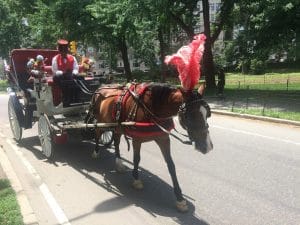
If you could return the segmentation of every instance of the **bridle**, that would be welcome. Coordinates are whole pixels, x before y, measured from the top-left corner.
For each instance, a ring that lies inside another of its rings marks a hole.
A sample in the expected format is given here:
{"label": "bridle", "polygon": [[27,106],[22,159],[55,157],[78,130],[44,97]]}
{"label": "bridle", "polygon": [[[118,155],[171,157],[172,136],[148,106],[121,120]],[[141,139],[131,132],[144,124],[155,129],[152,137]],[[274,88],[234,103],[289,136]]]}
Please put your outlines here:
{"label": "bridle", "polygon": [[[189,121],[189,115],[190,115],[196,111],[199,111],[199,107],[197,107],[197,105],[202,106],[205,108],[206,112],[206,117],[205,119],[203,114],[204,123],[205,121],[203,128],[198,132],[202,133],[206,133],[209,127],[207,121],[205,120],[211,116],[211,111],[209,106],[206,101],[205,101],[197,94],[193,94],[192,99],[189,99],[180,106],[178,113],[179,122],[183,129],[189,131],[189,127],[188,123],[192,123],[194,121]],[[190,132],[188,132],[189,135],[188,135],[191,140],[192,138],[190,135]],[[195,106],[196,104],[196,108]]]}
{"label": "bridle", "polygon": [[[156,116],[144,103],[135,92],[129,89],[128,90],[129,92],[133,98],[137,103],[137,104],[141,105],[144,111],[148,113],[151,117],[150,120],[164,132],[185,144],[193,144],[189,141],[183,140],[181,138],[174,134],[169,131],[159,124],[159,122],[161,119]],[[192,94],[192,100],[189,99],[188,101],[182,103],[179,109],[178,114],[180,118],[181,115],[185,116],[189,113],[194,112],[192,111],[187,109],[198,103],[200,103],[200,105],[204,106],[207,112],[206,115],[207,118],[210,117],[211,113],[209,105],[197,94]],[[190,139],[191,140],[191,136],[180,133],[174,128],[174,129],[177,133],[186,137],[189,137]],[[206,128],[202,130],[203,133],[207,132],[208,128],[208,124],[206,122],[205,127]],[[184,127],[182,123],[180,121],[180,125],[187,131],[187,127]]]}

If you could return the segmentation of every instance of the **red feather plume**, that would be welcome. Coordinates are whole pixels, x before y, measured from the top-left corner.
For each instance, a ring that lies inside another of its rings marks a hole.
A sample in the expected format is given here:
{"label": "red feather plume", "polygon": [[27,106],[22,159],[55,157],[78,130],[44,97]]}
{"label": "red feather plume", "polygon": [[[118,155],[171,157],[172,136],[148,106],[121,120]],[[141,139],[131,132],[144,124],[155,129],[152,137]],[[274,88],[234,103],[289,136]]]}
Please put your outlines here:
{"label": "red feather plume", "polygon": [[204,46],[206,37],[203,33],[195,36],[193,41],[187,46],[182,46],[177,52],[177,53],[170,56],[166,56],[164,62],[167,64],[171,64],[176,66],[178,72],[182,87],[186,90],[192,90],[199,81],[201,73],[200,68],[200,62],[202,58],[204,50]]}

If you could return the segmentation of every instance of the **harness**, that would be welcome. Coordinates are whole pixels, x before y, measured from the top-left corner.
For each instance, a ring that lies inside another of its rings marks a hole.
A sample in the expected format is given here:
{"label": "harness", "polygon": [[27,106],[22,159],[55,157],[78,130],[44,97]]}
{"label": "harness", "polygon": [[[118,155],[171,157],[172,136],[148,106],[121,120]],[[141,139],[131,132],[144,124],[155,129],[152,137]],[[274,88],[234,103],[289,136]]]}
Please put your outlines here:
{"label": "harness", "polygon": [[[180,133],[176,129],[172,118],[160,118],[155,115],[144,102],[142,98],[148,89],[149,91],[148,85],[145,83],[139,85],[135,83],[132,83],[126,86],[106,87],[102,87],[99,89],[114,89],[122,91],[105,97],[114,97],[115,99],[114,110],[113,108],[112,117],[119,123],[126,121],[135,121],[138,109],[142,109],[144,112],[146,122],[135,122],[135,126],[121,127],[116,128],[122,131],[126,136],[135,137],[159,136],[166,133],[166,134],[170,135],[184,144],[192,144],[191,140],[184,140],[179,137],[171,132],[172,129],[174,129],[176,133],[181,135],[185,137],[189,137],[188,135]],[[188,105],[193,104],[199,101],[205,101],[196,98],[186,103],[183,103],[179,110],[179,113],[183,113]],[[134,103],[130,110],[126,118],[125,112],[125,108],[129,97],[133,97]],[[93,114],[95,106],[92,100],[89,110],[89,114]],[[102,90],[94,92],[93,97],[94,99],[95,94],[100,94]]]}
{"label": "harness", "polygon": [[[157,136],[162,135],[165,131],[170,132],[170,130],[174,129],[174,124],[172,118],[162,119],[163,118],[157,119],[157,118],[144,103],[141,98],[145,94],[148,89],[148,85],[145,83],[138,85],[135,83],[133,83],[125,87],[119,95],[115,97],[115,107],[113,111],[113,116],[117,122],[128,121],[135,121],[136,119],[137,113],[140,108],[144,111],[145,117],[146,122],[135,122],[135,126],[125,127],[123,131],[127,135],[131,137],[138,137]],[[125,115],[125,111],[127,102],[130,97],[135,101],[129,110],[129,114]]]}

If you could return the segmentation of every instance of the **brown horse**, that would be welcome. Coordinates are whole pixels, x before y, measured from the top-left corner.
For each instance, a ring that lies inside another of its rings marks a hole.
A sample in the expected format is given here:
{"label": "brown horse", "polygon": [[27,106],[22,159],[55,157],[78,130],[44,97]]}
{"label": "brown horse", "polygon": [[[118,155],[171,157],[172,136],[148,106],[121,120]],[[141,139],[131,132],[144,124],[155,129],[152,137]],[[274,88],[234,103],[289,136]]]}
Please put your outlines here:
{"label": "brown horse", "polygon": [[[140,160],[140,155],[141,143],[149,141],[155,141],[160,148],[172,179],[175,194],[177,199],[176,205],[179,211],[187,211],[188,207],[186,202],[183,197],[176,175],[175,166],[170,153],[170,143],[169,132],[173,127],[173,122],[172,117],[178,115],[181,126],[187,130],[190,140],[195,143],[195,148],[205,154],[213,148],[208,129],[207,119],[210,115],[210,110],[208,105],[202,98],[201,93],[189,91],[187,92],[180,88],[173,87],[169,85],[153,83],[147,84],[143,83],[138,85],[134,83],[129,86],[112,86],[100,87],[95,93],[92,99],[91,104],[90,115],[95,117],[98,122],[104,123],[130,121],[135,121],[137,125],[132,127],[118,128],[114,134],[114,141],[117,169],[122,167],[122,162],[119,149],[120,139],[121,135],[124,134],[132,137],[132,143],[134,154],[133,162],[134,166],[132,174],[134,179],[133,187],[139,189],[143,189],[143,183],[139,179],[138,168]],[[94,155],[99,155],[98,141],[102,132],[100,129],[96,131],[96,145]]]}

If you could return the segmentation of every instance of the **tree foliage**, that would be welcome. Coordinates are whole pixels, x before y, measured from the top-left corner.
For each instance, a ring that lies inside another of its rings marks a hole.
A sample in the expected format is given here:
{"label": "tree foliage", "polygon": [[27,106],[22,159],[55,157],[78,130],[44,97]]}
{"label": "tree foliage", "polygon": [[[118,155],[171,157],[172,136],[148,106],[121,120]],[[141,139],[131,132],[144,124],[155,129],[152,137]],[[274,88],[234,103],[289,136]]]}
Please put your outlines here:
{"label": "tree foliage", "polygon": [[[244,68],[251,68],[255,65],[260,65],[272,54],[288,53],[288,59],[293,60],[300,57],[300,2],[296,0],[220,0],[221,6],[216,21],[209,21],[209,8],[211,1],[207,0],[142,0],[10,0],[0,2],[0,52],[1,56],[7,56],[9,51],[14,48],[22,47],[53,48],[58,38],[65,38],[69,40],[75,40],[85,47],[92,46],[106,50],[105,56],[111,61],[119,55],[122,57],[127,78],[131,80],[131,70],[128,56],[128,52],[132,53],[135,59],[140,59],[153,69],[158,68],[161,72],[162,81],[166,78],[166,67],[163,62],[165,55],[173,53],[181,46],[191,40],[195,34],[195,29],[200,16],[204,16],[204,32],[207,37],[203,66],[208,87],[215,87],[214,73],[214,55],[212,49],[221,31],[225,32],[225,45],[224,54],[231,62]],[[195,10],[200,2],[204,11],[199,15]],[[173,45],[175,40],[178,45]]]}
{"label": "tree foliage", "polygon": [[234,11],[234,21],[236,29],[236,36],[231,46],[232,48],[230,58],[234,59],[244,70],[246,72],[255,65],[251,65],[251,61],[257,64],[257,61],[264,62],[273,54],[279,56],[283,53],[288,53],[287,60],[295,60],[296,54],[296,44],[300,26],[300,2],[296,0],[275,0],[253,1],[247,0],[245,1],[239,1],[236,5]]}
{"label": "tree foliage", "polygon": [[0,52],[0,56],[5,58],[8,57],[10,50],[20,47],[22,43],[22,26],[21,22],[18,18],[18,17],[17,13],[12,10],[11,9],[11,5],[6,1],[0,1]]}

